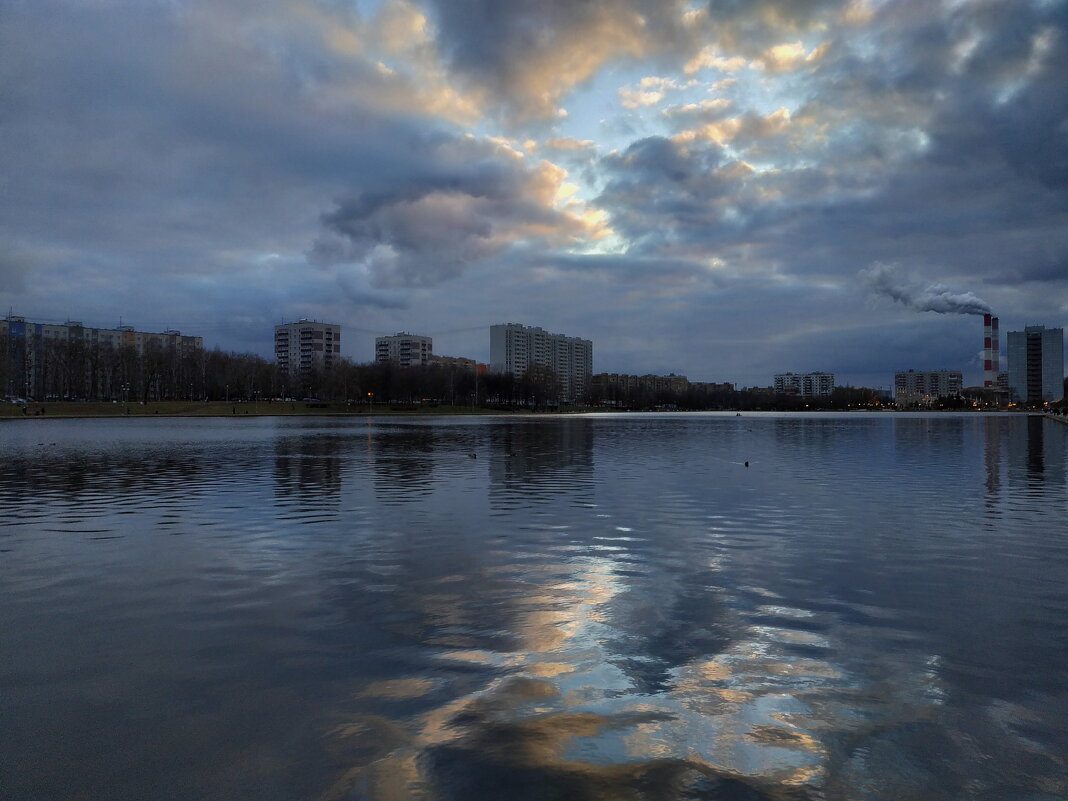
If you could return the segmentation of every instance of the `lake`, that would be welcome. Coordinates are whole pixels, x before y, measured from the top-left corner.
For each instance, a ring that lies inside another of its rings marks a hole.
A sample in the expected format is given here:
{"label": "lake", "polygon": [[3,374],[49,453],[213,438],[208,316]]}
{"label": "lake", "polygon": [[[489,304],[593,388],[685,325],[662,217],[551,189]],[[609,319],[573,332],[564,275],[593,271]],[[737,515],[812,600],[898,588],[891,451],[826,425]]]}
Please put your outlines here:
{"label": "lake", "polygon": [[418,799],[450,801],[486,799],[1009,799],[1068,799],[1068,426],[1024,415],[707,413],[522,417],[31,420],[0,423],[0,796],[6,799]]}

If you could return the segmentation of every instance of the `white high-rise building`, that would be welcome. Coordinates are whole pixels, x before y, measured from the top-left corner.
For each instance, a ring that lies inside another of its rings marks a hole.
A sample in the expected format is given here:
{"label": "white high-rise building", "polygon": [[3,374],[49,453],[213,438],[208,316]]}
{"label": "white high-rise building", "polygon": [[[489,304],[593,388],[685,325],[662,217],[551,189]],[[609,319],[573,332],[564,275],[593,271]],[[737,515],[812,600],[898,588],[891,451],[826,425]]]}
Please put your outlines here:
{"label": "white high-rise building", "polygon": [[817,372],[805,374],[798,374],[790,373],[774,375],[774,392],[781,394],[791,394],[806,397],[823,397],[831,395],[835,388],[835,379],[834,374]]}
{"label": "white high-rise building", "polygon": [[415,366],[424,366],[429,364],[433,355],[432,348],[432,338],[428,336],[415,335],[402,332],[391,336],[376,337],[376,351],[375,360],[379,363],[392,363],[404,368]]}
{"label": "white high-rise building", "polygon": [[521,377],[532,365],[541,365],[552,369],[561,382],[561,398],[569,401],[581,398],[589,385],[592,369],[592,341],[560,334],[552,334],[539,327],[531,327],[513,323],[490,326],[490,352],[491,370]]}
{"label": "white high-rise building", "polygon": [[290,375],[307,374],[314,370],[324,370],[332,368],[340,358],[340,325],[312,321],[302,319],[295,323],[276,325],[274,334],[276,362],[279,370]]}

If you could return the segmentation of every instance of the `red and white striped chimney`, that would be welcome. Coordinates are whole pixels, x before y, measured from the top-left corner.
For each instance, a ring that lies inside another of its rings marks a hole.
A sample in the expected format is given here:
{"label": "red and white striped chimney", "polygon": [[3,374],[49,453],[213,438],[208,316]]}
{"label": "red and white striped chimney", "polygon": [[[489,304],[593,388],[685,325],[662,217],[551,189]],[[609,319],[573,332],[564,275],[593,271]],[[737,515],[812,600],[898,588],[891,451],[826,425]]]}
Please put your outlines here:
{"label": "red and white striped chimney", "polygon": [[997,381],[1000,365],[999,319],[989,314],[984,314],[984,346],[983,350],[984,370],[983,386],[993,388],[997,386]]}

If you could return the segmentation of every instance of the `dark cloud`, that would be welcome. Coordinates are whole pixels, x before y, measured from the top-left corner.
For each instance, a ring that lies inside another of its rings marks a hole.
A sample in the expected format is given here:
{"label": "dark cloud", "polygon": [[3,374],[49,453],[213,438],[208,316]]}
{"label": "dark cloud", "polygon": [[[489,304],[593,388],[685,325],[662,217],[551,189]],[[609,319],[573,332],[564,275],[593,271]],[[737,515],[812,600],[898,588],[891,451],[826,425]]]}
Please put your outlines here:
{"label": "dark cloud", "polygon": [[[500,252],[517,240],[558,244],[583,230],[576,216],[553,209],[553,194],[562,176],[547,165],[527,163],[507,147],[468,136],[447,121],[420,108],[414,87],[365,55],[339,54],[325,45],[342,34],[358,36],[359,21],[313,1],[248,7],[233,2],[185,7],[131,3],[68,6],[62,15],[33,3],[15,7],[0,28],[0,64],[5,100],[0,136],[6,188],[0,233],[50,255],[47,265],[17,255],[4,267],[5,291],[31,287],[24,299],[30,314],[72,305],[62,276],[81,275],[82,287],[133,286],[150,296],[156,284],[188,285],[218,301],[225,295],[248,297],[249,281],[293,296],[272,298],[272,310],[324,302],[331,282],[355,305],[402,309],[404,301],[369,285],[426,285],[458,274],[465,264]],[[369,274],[323,269],[292,260],[315,243],[320,262],[347,261],[359,254],[371,256]],[[285,255],[286,277],[262,266],[274,254]],[[33,268],[37,281],[14,280]],[[115,305],[123,293],[111,291]]]}
{"label": "dark cloud", "polygon": [[[0,130],[4,151],[18,156],[4,161],[8,185],[20,200],[5,211],[7,223],[24,237],[63,238],[84,249],[101,243],[127,251],[189,248],[202,254],[205,245],[231,249],[254,242],[265,251],[291,246],[295,222],[314,221],[317,210],[349,176],[386,182],[407,163],[402,151],[424,127],[413,119],[372,113],[359,97],[343,108],[324,106],[306,81],[313,75],[320,86],[332,78],[306,46],[273,47],[268,35],[241,37],[239,29],[226,29],[225,5],[218,6],[221,19],[203,19],[204,7],[179,10],[177,6],[120,3],[65,7],[62,13],[25,3],[5,18],[2,64],[18,110]],[[370,67],[356,63],[336,66],[335,81],[355,80],[386,93],[388,88]],[[183,269],[201,267],[192,258]]]}
{"label": "dark cloud", "polygon": [[650,137],[634,143],[620,154],[610,154],[602,160],[601,171],[607,178],[605,189],[595,202],[611,214],[613,224],[638,250],[657,249],[693,228],[705,229],[717,221],[716,200],[723,197],[728,187],[714,177],[724,158],[721,150],[712,146],[689,151],[665,137]]}
{"label": "dark cloud", "polygon": [[552,118],[561,100],[573,88],[593,78],[602,67],[622,59],[649,58],[694,48],[697,34],[682,23],[687,4],[678,0],[604,0],[600,2],[576,2],[572,0],[543,0],[537,3],[504,3],[493,0],[428,0],[440,34],[440,45],[453,72],[484,92],[490,105],[501,107],[519,119]]}
{"label": "dark cloud", "polygon": [[[1046,263],[1062,261],[1068,244],[1062,223],[1067,195],[1060,185],[1065,156],[1063,128],[1068,129],[1068,94],[1059,78],[1067,69],[1063,20],[1037,5],[996,4],[968,22],[980,43],[966,59],[959,56],[964,14],[933,19],[927,6],[895,2],[872,21],[867,32],[880,46],[860,54],[838,42],[806,85],[806,101],[792,114],[760,114],[739,109],[728,117],[723,106],[674,113],[678,134],[671,140],[646,140],[601,162],[607,183],[598,202],[612,213],[612,221],[646,249],[674,250],[680,241],[705,245],[714,254],[743,243],[790,272],[806,273],[813,248],[820,249],[820,273],[852,274],[861,263],[902,258],[935,265],[948,258],[955,271],[987,273],[993,280],[1014,262],[1013,253],[1042,240]],[[778,22],[773,27],[783,34],[784,19],[795,25],[829,10],[829,3],[813,3],[789,12],[766,2],[723,24]],[[721,15],[736,10],[730,3],[710,6]],[[774,166],[748,171],[741,161]],[[1004,25],[1012,42],[997,44]]]}
{"label": "dark cloud", "polygon": [[822,33],[830,22],[840,17],[849,4],[840,0],[708,0],[706,8],[711,38],[721,49],[751,57],[757,55],[770,47],[812,32]]}
{"label": "dark cloud", "polygon": [[357,193],[339,201],[336,209],[323,215],[322,222],[329,235],[320,238],[310,255],[320,262],[365,262],[375,283],[382,286],[431,286],[460,275],[468,265],[495,256],[516,243],[539,244],[548,247],[565,244],[583,232],[583,223],[572,215],[554,209],[553,200],[562,171],[545,162],[531,166],[517,153],[502,155],[501,145],[477,139],[450,139],[436,141],[428,154],[435,169],[386,191]]}

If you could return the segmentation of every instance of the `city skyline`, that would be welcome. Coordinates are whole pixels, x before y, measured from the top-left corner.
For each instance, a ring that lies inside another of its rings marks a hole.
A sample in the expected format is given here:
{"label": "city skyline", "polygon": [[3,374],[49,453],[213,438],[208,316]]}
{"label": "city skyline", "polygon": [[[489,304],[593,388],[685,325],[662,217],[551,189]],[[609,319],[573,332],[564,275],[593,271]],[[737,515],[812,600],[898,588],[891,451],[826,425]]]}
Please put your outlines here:
{"label": "city skyline", "polygon": [[206,347],[271,356],[273,327],[284,318],[330,320],[346,329],[341,356],[371,362],[375,336],[408,330],[434,337],[435,352],[489,361],[485,329],[507,319],[594,341],[599,373],[680,373],[703,380],[760,386],[782,371],[834,373],[840,384],[888,387],[896,370],[961,369],[969,386],[982,381],[981,314],[994,313],[1005,332],[1068,322],[1068,162],[1063,142],[1068,119],[1068,4],[1057,0],[923,3],[870,0],[747,3],[611,0],[581,4],[503,4],[482,0],[297,0],[259,3],[54,2],[9,4],[0,23],[0,67],[8,113],[0,124],[0,150],[6,190],[0,200],[0,304],[30,319],[181,329],[204,337]]}
{"label": "city skyline", "polygon": [[[279,344],[279,331],[284,329],[299,330],[303,325],[325,330],[330,328],[334,333],[333,353],[358,364],[366,364],[385,361],[402,361],[397,352],[391,356],[383,354],[384,343],[393,341],[402,342],[412,342],[425,341],[424,363],[431,363],[433,359],[469,361],[473,364],[480,364],[489,368],[493,363],[492,346],[486,348],[488,356],[484,358],[472,358],[466,354],[433,354],[433,336],[408,331],[382,335],[377,335],[358,329],[363,336],[372,336],[373,345],[370,358],[354,358],[345,353],[340,345],[341,339],[339,331],[340,325],[327,321],[302,318],[288,323],[281,323],[274,326],[273,345],[272,351],[264,357],[269,360],[276,361],[288,370],[288,348],[282,347],[287,355],[280,357]],[[27,324],[55,328],[71,326],[84,327],[83,322],[70,320],[60,321],[48,320],[20,315],[8,315],[7,320],[24,320]],[[947,368],[943,366],[938,368],[927,367],[923,368],[912,367],[896,369],[886,385],[877,383],[865,385],[875,389],[893,390],[896,376],[906,372],[930,373],[945,372]],[[604,375],[613,374],[657,376],[665,377],[681,374],[655,367],[651,370],[640,371],[630,370],[596,370],[596,374]],[[995,375],[1000,374],[1006,382],[1008,377],[1007,368],[1009,356],[1008,348],[994,336],[993,342],[999,355],[993,362],[1006,368],[995,370]],[[978,378],[974,381],[969,381],[969,371],[955,370],[963,375],[963,386],[979,388],[987,386],[985,379],[991,374],[980,367],[976,369]],[[795,375],[793,370],[784,370],[775,373],[768,382],[757,382],[749,385],[739,384],[733,381],[726,381],[732,384],[757,388],[777,386],[784,375]],[[493,329],[499,329],[511,326],[544,332],[540,326],[530,326],[514,323],[498,323],[471,330],[480,330],[484,327],[489,333],[491,343],[493,338]],[[136,327],[126,324],[122,324],[113,327],[103,326],[84,326],[91,330],[97,329],[110,333],[126,330],[132,331]],[[984,336],[984,347],[980,352],[980,363],[990,355],[986,347],[991,338]],[[586,340],[561,334],[549,334],[549,336],[580,341]],[[814,376],[827,374],[827,371],[813,370],[806,373]],[[700,377],[695,379],[699,382],[723,380]],[[849,382],[838,382],[842,386],[859,386]],[[168,329],[165,334],[178,334],[178,330]],[[989,329],[984,326],[983,333],[989,335]],[[1029,330],[1037,326],[1021,327],[1021,334],[1024,327]],[[203,337],[195,337],[203,345]],[[350,336],[345,338],[346,343],[354,338]],[[997,317],[993,321],[997,332]],[[833,383],[834,373],[829,373]],[[801,378],[805,373],[801,373],[796,377]],[[397,343],[392,343],[395,350]],[[402,366],[409,366],[406,361]],[[258,353],[254,355],[264,356]]]}

